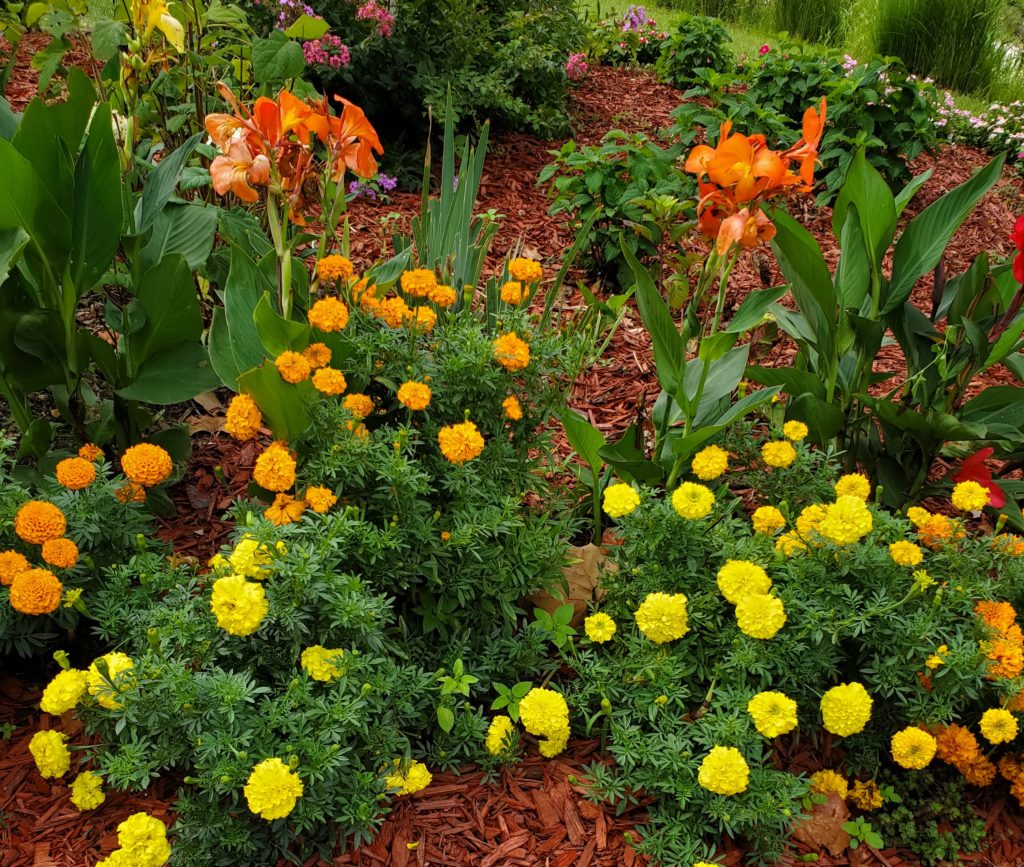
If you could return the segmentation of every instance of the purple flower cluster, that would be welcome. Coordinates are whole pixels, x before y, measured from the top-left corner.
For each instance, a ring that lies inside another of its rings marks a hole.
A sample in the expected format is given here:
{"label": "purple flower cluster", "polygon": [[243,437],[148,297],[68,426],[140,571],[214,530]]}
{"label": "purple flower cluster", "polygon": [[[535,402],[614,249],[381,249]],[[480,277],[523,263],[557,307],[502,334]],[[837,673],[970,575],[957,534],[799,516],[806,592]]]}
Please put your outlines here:
{"label": "purple flower cluster", "polygon": [[312,7],[305,3],[298,0],[277,0],[279,11],[277,18],[276,28],[282,30],[286,29],[303,15],[314,17],[318,17]]}
{"label": "purple flower cluster", "polygon": [[623,16],[621,27],[622,31],[639,31],[649,23],[654,24],[653,20],[648,17],[644,6],[640,5],[630,5]]}
{"label": "purple flower cluster", "polygon": [[350,52],[348,46],[344,44],[340,38],[331,34],[326,34],[319,39],[304,41],[303,46],[303,53],[307,64],[327,66],[334,69],[348,66],[350,61]]}
{"label": "purple flower cluster", "polygon": [[565,66],[567,77],[570,81],[577,81],[583,78],[588,72],[588,67],[585,53],[571,53]]}
{"label": "purple flower cluster", "polygon": [[363,182],[354,179],[348,186],[348,193],[354,197],[362,196],[372,201],[377,201],[378,193],[384,198],[397,188],[397,178],[388,176],[380,173],[376,179]]}
{"label": "purple flower cluster", "polygon": [[357,10],[356,18],[360,20],[376,21],[377,32],[381,37],[388,38],[392,35],[395,19],[387,7],[374,0],[368,0]]}

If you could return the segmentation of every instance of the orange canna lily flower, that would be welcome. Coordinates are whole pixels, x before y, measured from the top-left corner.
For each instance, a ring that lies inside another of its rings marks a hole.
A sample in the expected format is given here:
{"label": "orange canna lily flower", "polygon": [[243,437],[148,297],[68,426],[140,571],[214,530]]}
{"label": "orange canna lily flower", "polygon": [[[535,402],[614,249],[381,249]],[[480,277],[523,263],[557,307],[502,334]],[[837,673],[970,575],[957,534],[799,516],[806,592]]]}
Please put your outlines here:
{"label": "orange canna lily flower", "polygon": [[340,181],[346,167],[351,171],[362,177],[369,177],[377,172],[377,164],[372,153],[383,154],[383,149],[377,134],[361,108],[339,96],[335,96],[336,100],[343,104],[341,116],[330,116],[329,145],[334,163],[334,182]]}
{"label": "orange canna lily flower", "polygon": [[229,190],[242,200],[248,202],[255,202],[259,200],[259,194],[250,184],[265,185],[269,178],[270,160],[263,154],[259,154],[254,158],[246,142],[240,139],[233,142],[230,146],[227,154],[217,155],[209,168],[215,191],[220,195],[226,194]]}
{"label": "orange canna lily flower", "polygon": [[788,175],[786,165],[777,153],[763,146],[759,147],[757,142],[741,134],[736,134],[717,147],[715,157],[707,162],[708,177],[722,188],[732,187],[736,202],[749,202],[768,189],[796,181],[795,176]]}
{"label": "orange canna lily flower", "polygon": [[691,151],[686,160],[684,166],[685,171],[696,174],[701,178],[707,174],[709,162],[716,157],[716,149],[706,145],[698,145]]}
{"label": "orange canna lily flower", "polygon": [[717,237],[717,248],[719,256],[724,256],[733,245],[738,244],[745,248],[752,248],[769,241],[775,236],[776,230],[774,225],[764,212],[758,209],[752,213],[748,208],[743,208],[722,221]]}

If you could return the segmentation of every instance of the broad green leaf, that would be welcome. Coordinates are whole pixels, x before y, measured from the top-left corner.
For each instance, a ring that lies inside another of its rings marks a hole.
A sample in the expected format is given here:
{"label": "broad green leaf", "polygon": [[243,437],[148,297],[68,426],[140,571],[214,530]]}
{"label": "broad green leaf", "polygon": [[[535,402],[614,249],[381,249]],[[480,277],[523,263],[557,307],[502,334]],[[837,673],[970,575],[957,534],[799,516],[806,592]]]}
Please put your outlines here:
{"label": "broad green leaf", "polygon": [[0,97],[0,138],[6,141],[10,141],[16,133],[20,122],[21,115],[14,112],[6,99]]}
{"label": "broad green leaf", "polygon": [[824,444],[836,437],[845,425],[846,417],[841,407],[835,403],[830,403],[809,392],[804,392],[794,397],[789,406],[789,416],[807,423],[812,438],[820,444]]}
{"label": "broad green leaf", "polygon": [[844,224],[851,213],[848,205],[853,204],[856,209],[855,213],[860,222],[863,240],[873,269],[877,270],[895,234],[897,222],[896,204],[891,191],[879,172],[866,160],[863,147],[854,154],[844,184],[835,203],[833,213],[833,232],[842,241]]}
{"label": "broad green leaf", "polygon": [[[65,368],[66,354],[62,350],[61,355],[42,349],[47,359],[40,358],[36,350],[39,345],[32,332],[37,329],[49,329],[52,333],[43,341],[43,345],[63,337],[63,327],[56,312],[43,310],[21,311],[0,308],[0,367],[9,381],[18,389],[27,392],[38,391],[50,386],[66,382]],[[19,329],[32,350],[26,351],[20,348],[15,336]],[[45,318],[44,322],[34,321],[41,316]],[[22,320],[28,318],[28,322],[22,325]]]}
{"label": "broad green leaf", "polygon": [[214,206],[169,203],[155,218],[150,239],[141,251],[140,269],[144,271],[156,266],[164,257],[177,253],[182,255],[194,271],[202,266],[212,250],[217,224],[217,210]]}
{"label": "broad green leaf", "polygon": [[795,396],[804,393],[812,394],[823,400],[826,396],[826,387],[824,382],[817,376],[809,372],[790,368],[781,368],[753,366],[748,366],[745,371],[745,376],[752,381],[765,386],[778,386],[788,394]]}
{"label": "broad green leaf", "polygon": [[126,37],[125,25],[121,22],[109,18],[97,20],[93,24],[91,34],[92,49],[96,59],[104,63],[114,57],[118,52],[120,46]]}
{"label": "broad green leaf", "polygon": [[217,387],[220,383],[205,348],[200,343],[187,343],[152,355],[143,362],[131,383],[116,393],[123,398],[161,405],[169,405],[189,400],[199,394]]}
{"label": "broad green leaf", "polygon": [[597,428],[592,425],[577,411],[567,407],[559,412],[558,415],[570,444],[580,457],[588,464],[595,476],[600,473],[603,466],[603,461],[600,455],[600,449],[606,445],[606,439]]}
{"label": "broad green leaf", "polygon": [[203,137],[203,133],[197,133],[170,154],[164,157],[152,172],[148,176],[136,210],[136,231],[141,234],[148,230],[169,201],[176,188],[186,163]]}
{"label": "broad green leaf", "polygon": [[325,35],[330,30],[330,25],[323,18],[302,14],[297,20],[284,30],[284,34],[291,39],[304,40],[315,40]]}
{"label": "broad green leaf", "polygon": [[711,423],[702,425],[688,435],[671,438],[671,450],[677,457],[690,458],[709,439],[757,407],[768,401],[780,391],[779,387],[771,387],[751,392],[741,399],[733,403]]}
{"label": "broad green leaf", "polygon": [[763,319],[770,305],[777,301],[789,291],[789,286],[780,287],[751,291],[744,299],[732,320],[725,326],[724,331],[731,333],[741,333],[756,327]]}
{"label": "broad green leaf", "polygon": [[637,481],[652,483],[660,481],[663,477],[662,469],[655,463],[646,459],[646,454],[643,448],[643,431],[635,422],[623,434],[618,442],[602,446],[598,451],[598,456],[616,471],[617,476],[627,481]]}
{"label": "broad green leaf", "polygon": [[263,273],[240,247],[234,246],[231,253],[231,262],[225,288],[222,294],[228,335],[230,336],[230,345],[240,371],[243,372],[259,365],[266,355],[254,318],[254,310],[265,292],[273,291],[273,287]]}
{"label": "broad green leaf", "polygon": [[305,61],[302,48],[299,43],[291,40],[280,31],[274,30],[268,38],[257,38],[253,40],[251,52],[254,78],[258,84],[280,84],[287,80],[299,77],[305,68]]}
{"label": "broad green leaf", "polygon": [[929,169],[924,172],[916,176],[896,195],[895,200],[897,215],[901,215],[919,189],[932,177],[933,169]]}
{"label": "broad green leaf", "polygon": [[131,358],[138,372],[151,356],[185,345],[197,343],[201,337],[203,325],[193,276],[186,260],[178,254],[164,258],[161,263],[143,274],[136,291],[136,297],[145,310],[146,322],[139,331],[125,338],[131,347]]}
{"label": "broad green leaf", "polygon": [[250,395],[258,404],[267,423],[276,438],[292,442],[297,441],[309,426],[309,416],[303,400],[303,394],[309,394],[313,387],[308,381],[297,385],[285,383],[274,364],[266,364],[243,373],[238,379],[239,390]]}
{"label": "broad green leaf", "polygon": [[[44,263],[55,270],[54,280],[66,264],[71,236],[70,225],[67,217],[42,183],[35,168],[8,141],[0,140],[0,163],[3,167],[4,181],[0,186],[0,229],[25,229],[37,251],[32,271],[36,272]],[[41,279],[40,273],[35,273],[36,279]]]}
{"label": "broad green leaf", "polygon": [[29,240],[29,234],[20,227],[0,230],[0,286],[2,286],[11,270],[16,264]]}
{"label": "broad green leaf", "polygon": [[242,365],[236,356],[228,327],[224,307],[214,307],[208,338],[208,349],[211,362],[222,384],[237,392],[238,388],[237,381],[239,374],[256,365],[260,359],[253,359],[247,364]]}
{"label": "broad green leaf", "polygon": [[855,203],[851,201],[848,206],[849,214],[841,229],[840,236],[841,253],[835,276],[835,288],[841,309],[859,311],[870,290],[871,268],[861,223]]}
{"label": "broad green leaf", "polygon": [[253,317],[263,347],[271,357],[275,357],[288,350],[302,351],[311,343],[312,333],[309,325],[284,319],[271,306],[269,293],[264,293],[257,303]]}

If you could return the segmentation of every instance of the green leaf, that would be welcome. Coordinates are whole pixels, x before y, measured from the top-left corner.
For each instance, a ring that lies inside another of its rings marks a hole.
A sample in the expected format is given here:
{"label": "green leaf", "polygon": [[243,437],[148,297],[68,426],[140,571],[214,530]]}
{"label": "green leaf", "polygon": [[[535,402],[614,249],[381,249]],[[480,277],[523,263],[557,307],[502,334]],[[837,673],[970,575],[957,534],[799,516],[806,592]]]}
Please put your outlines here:
{"label": "green leaf", "polygon": [[136,230],[140,235],[151,228],[157,217],[161,213],[175,191],[187,161],[203,137],[203,133],[197,133],[170,154],[164,157],[147,179],[136,210]]}
{"label": "green leaf", "polygon": [[835,292],[842,310],[852,309],[859,312],[870,289],[871,275],[871,268],[861,222],[856,204],[851,201],[848,206],[849,214],[841,229],[840,236],[841,254],[835,276]]}
{"label": "green leaf", "polygon": [[302,14],[296,21],[283,31],[286,36],[292,39],[303,40],[313,40],[318,39],[327,33],[331,26],[322,18]]}
{"label": "green leaf", "polygon": [[883,177],[865,158],[864,148],[859,148],[851,161],[845,182],[835,203],[833,213],[833,232],[842,240],[844,223],[851,214],[849,205],[854,205],[856,215],[860,223],[862,236],[873,270],[877,270],[895,234],[897,219],[895,200]]}
{"label": "green leaf", "polygon": [[116,393],[123,398],[161,405],[169,405],[189,400],[202,393],[218,387],[220,381],[210,362],[206,349],[199,342],[175,347],[153,355],[143,362],[131,383]]}
{"label": "green leaf", "polygon": [[28,233],[19,227],[0,230],[0,287],[5,282],[11,270],[17,262],[30,239]]}
{"label": "green leaf", "polygon": [[303,323],[287,320],[280,316],[271,305],[269,293],[264,293],[257,303],[252,315],[263,347],[272,358],[288,350],[302,351],[310,344],[312,337],[311,327]]}
{"label": "green leaf", "polygon": [[309,416],[303,400],[303,394],[309,394],[313,387],[308,381],[297,385],[285,383],[276,368],[270,363],[245,372],[237,378],[240,391],[249,394],[258,404],[267,423],[276,438],[292,442],[297,441],[309,426]]}
{"label": "green leaf", "polygon": [[789,290],[789,286],[780,287],[751,291],[744,299],[733,318],[724,330],[730,333],[741,333],[756,327],[762,320],[769,306],[785,295]]}
{"label": "green leaf", "polygon": [[807,424],[812,438],[821,445],[836,437],[845,425],[846,417],[842,409],[838,404],[830,403],[811,393],[805,392],[796,396],[790,404],[789,413],[790,417],[803,421]]}
{"label": "green leaf", "polygon": [[214,308],[208,338],[208,349],[212,365],[221,383],[234,391],[238,391],[237,379],[240,373],[253,367],[258,363],[260,359],[251,359],[248,364],[241,363],[236,355],[227,323],[226,315],[223,307],[218,306]]}
{"label": "green leaf", "polygon": [[146,321],[143,327],[126,338],[131,347],[131,357],[138,370],[150,356],[184,345],[198,343],[202,333],[203,323],[192,273],[185,259],[175,254],[165,258],[158,266],[145,272],[139,282],[135,295],[145,310]]}
{"label": "green leaf", "polygon": [[4,181],[0,186],[0,229],[25,229],[37,251],[37,256],[32,267],[35,277],[42,279],[36,271],[41,265],[40,258],[52,268],[62,270],[67,258],[71,233],[68,218],[43,184],[35,168],[8,141],[0,140],[0,163],[4,171]]}
{"label": "green leaf", "polygon": [[454,712],[448,707],[444,706],[437,707],[437,718],[439,726],[444,732],[449,733],[454,726],[455,720]]}
{"label": "green leaf", "polygon": [[251,51],[254,79],[259,84],[280,84],[286,80],[299,77],[305,69],[305,61],[302,48],[298,43],[290,40],[280,31],[274,30],[268,39],[254,38]]}
{"label": "green leaf", "polygon": [[897,215],[901,215],[919,189],[932,177],[933,169],[928,170],[914,177],[895,197],[895,202]]}
{"label": "green leaf", "polygon": [[126,40],[126,31],[124,23],[111,19],[100,19],[93,23],[91,34],[92,49],[96,59],[104,63],[114,57],[118,52],[120,45]]}
{"label": "green leaf", "polygon": [[769,368],[757,366],[747,366],[745,373],[745,377],[764,386],[780,386],[782,390],[791,395],[798,395],[804,393],[810,393],[823,400],[826,396],[826,389],[825,384],[820,378],[809,372],[790,368]]}
{"label": "green leaf", "polygon": [[642,431],[635,422],[625,432],[617,443],[602,446],[598,451],[598,455],[615,470],[616,474],[626,481],[638,481],[655,484],[663,478],[663,471],[656,463],[647,460],[642,445]]}
{"label": "green leaf", "polygon": [[703,425],[686,436],[680,436],[672,439],[672,452],[679,457],[687,458],[693,455],[703,443],[758,406],[770,400],[780,390],[777,386],[754,391],[738,401],[731,403],[725,411],[718,415],[713,423]]}
{"label": "green leaf", "polygon": [[21,432],[21,436],[15,456],[16,461],[28,457],[38,460],[46,455],[52,442],[53,430],[48,420],[42,417],[37,417],[32,421],[27,430]]}
{"label": "green leaf", "polygon": [[158,213],[153,223],[151,237],[141,251],[140,269],[144,271],[156,265],[165,257],[176,253],[183,256],[194,271],[204,264],[213,246],[217,223],[217,209],[212,206],[193,204],[178,204],[170,203]]}
{"label": "green leaf", "polygon": [[599,430],[588,422],[583,416],[574,409],[567,407],[557,413],[559,419],[562,423],[567,438],[571,446],[584,461],[588,464],[595,476],[600,473],[603,466],[603,461],[600,455],[600,449],[606,445],[606,440]]}

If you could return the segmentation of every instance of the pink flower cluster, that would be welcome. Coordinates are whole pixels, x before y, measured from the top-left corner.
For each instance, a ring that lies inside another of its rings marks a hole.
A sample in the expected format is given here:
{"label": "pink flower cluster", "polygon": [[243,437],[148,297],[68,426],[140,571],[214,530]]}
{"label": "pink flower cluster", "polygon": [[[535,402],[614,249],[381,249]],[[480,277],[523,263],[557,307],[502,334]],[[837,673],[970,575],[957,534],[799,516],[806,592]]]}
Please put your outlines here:
{"label": "pink flower cluster", "polygon": [[567,77],[570,81],[577,81],[583,78],[588,72],[588,67],[585,53],[571,53],[565,66]]}
{"label": "pink flower cluster", "polygon": [[356,16],[358,20],[376,21],[378,35],[388,39],[392,34],[395,19],[387,7],[374,0],[367,0],[357,11]]}
{"label": "pink flower cluster", "polygon": [[350,51],[340,38],[331,34],[326,34],[319,39],[304,41],[303,46],[303,54],[308,65],[324,65],[335,69],[348,66],[350,61]]}

